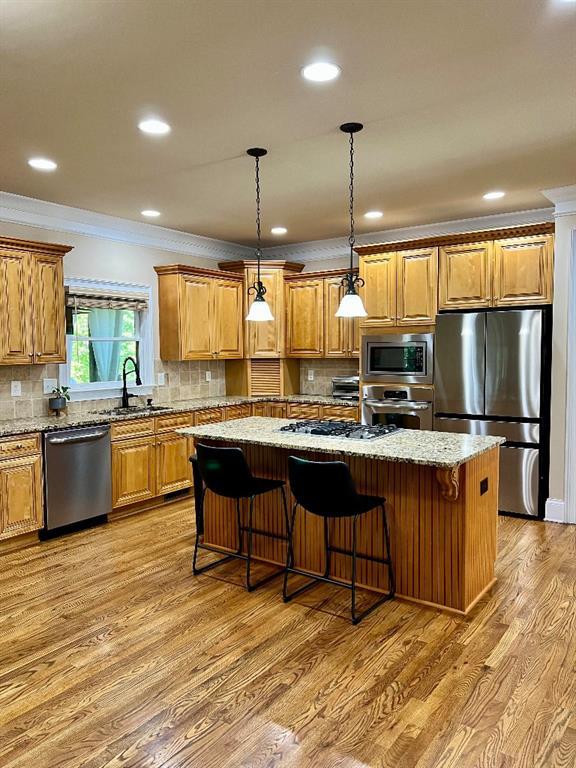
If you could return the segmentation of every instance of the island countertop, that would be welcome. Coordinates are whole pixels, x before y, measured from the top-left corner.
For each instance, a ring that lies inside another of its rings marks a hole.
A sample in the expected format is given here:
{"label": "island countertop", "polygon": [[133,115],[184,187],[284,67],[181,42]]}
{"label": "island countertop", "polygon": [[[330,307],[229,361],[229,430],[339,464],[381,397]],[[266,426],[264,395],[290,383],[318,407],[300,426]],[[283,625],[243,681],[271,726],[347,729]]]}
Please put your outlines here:
{"label": "island countertop", "polygon": [[279,431],[281,427],[294,421],[289,419],[261,417],[249,417],[235,420],[184,428],[177,432],[194,437],[286,449],[334,454],[338,453],[347,456],[423,465],[445,469],[455,468],[504,443],[505,437],[489,436],[476,436],[443,432],[402,429],[395,433],[371,440],[356,440]]}

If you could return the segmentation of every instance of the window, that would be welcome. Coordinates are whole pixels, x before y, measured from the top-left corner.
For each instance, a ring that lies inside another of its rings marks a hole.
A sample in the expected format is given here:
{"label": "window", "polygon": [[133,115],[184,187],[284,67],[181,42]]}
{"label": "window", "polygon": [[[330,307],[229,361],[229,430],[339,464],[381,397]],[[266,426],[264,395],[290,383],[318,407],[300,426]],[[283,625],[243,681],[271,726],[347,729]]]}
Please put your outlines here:
{"label": "window", "polygon": [[[75,280],[67,286],[67,363],[63,368],[61,377],[70,388],[75,399],[116,396],[122,385],[122,367],[126,357],[131,356],[136,360],[140,369],[143,387],[138,389],[143,393],[152,385],[152,350],[150,342],[149,291],[148,287]],[[132,379],[131,390],[136,389]]]}

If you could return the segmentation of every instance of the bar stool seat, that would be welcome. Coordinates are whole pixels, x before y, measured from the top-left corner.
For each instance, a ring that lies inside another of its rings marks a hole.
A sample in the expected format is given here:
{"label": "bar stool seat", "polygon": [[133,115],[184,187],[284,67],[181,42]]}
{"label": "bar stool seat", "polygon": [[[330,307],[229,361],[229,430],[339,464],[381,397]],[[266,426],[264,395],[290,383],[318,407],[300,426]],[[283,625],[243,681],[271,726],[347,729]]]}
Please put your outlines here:
{"label": "bar stool seat", "polygon": [[[288,514],[284,480],[263,478],[252,475],[241,448],[214,447],[198,443],[196,456],[190,458],[194,469],[196,504],[196,535],[192,567],[195,576],[234,559],[246,560],[246,590],[251,591],[283,573],[283,568],[265,577],[253,584],[251,580],[252,546],[254,535],[288,541],[287,535],[254,528],[253,523],[254,501],[256,497],[277,490],[281,491],[286,528],[288,531]],[[204,524],[203,511],[205,494],[208,490],[217,495],[236,500],[238,547],[236,551],[201,567],[197,566],[198,550],[202,549],[220,554],[222,550],[203,543]],[[240,504],[241,499],[250,499],[248,525],[243,525]],[[247,533],[247,554],[243,554],[244,533]]]}
{"label": "bar stool seat", "polygon": [[[290,456],[288,460],[291,491],[296,501],[288,530],[288,553],[283,588],[283,600],[287,602],[320,582],[328,583],[351,589],[351,622],[355,625],[384,602],[393,598],[395,593],[395,577],[391,559],[389,534],[384,497],[359,494],[356,489],[348,465],[339,461],[318,462]],[[294,567],[293,535],[298,506],[311,513],[324,518],[325,573],[321,576]],[[356,611],[357,558],[386,565],[388,569],[389,591],[361,614]],[[380,508],[383,522],[383,544],[386,556],[381,558],[357,552],[357,521],[359,517],[376,508]],[[352,550],[347,550],[331,545],[329,525],[331,519],[352,518]],[[330,577],[332,552],[352,557],[351,585]],[[311,581],[293,592],[288,593],[288,579],[290,573],[309,577]]]}

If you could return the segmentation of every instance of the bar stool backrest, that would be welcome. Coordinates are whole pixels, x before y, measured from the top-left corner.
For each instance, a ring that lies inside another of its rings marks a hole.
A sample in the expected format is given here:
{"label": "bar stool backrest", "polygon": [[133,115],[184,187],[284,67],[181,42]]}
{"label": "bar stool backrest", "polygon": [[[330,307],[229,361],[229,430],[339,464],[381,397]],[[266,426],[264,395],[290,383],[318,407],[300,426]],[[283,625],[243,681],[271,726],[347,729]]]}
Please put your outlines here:
{"label": "bar stool backrest", "polygon": [[198,443],[196,447],[197,451],[198,467],[206,488],[219,495],[231,498],[238,498],[250,493],[250,489],[253,484],[253,478],[243,452],[240,448],[232,447],[214,447]]}
{"label": "bar stool backrest", "polygon": [[347,464],[340,461],[317,462],[291,456],[289,456],[289,477],[291,490],[298,504],[310,512],[323,517],[334,517],[350,514],[350,509],[358,498],[354,482]]}

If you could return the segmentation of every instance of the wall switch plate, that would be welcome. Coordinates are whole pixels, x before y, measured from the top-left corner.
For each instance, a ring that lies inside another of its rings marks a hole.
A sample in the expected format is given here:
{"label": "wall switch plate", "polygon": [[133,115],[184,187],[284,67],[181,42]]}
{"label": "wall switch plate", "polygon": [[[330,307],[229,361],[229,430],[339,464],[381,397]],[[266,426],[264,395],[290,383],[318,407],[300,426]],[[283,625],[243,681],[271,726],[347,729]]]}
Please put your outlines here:
{"label": "wall switch plate", "polygon": [[11,396],[14,397],[18,397],[22,395],[22,390],[21,381],[11,381]]}
{"label": "wall switch plate", "polygon": [[164,372],[159,372],[157,375],[157,385],[160,386],[164,386],[166,383],[166,373]]}
{"label": "wall switch plate", "polygon": [[308,381],[310,381],[310,382],[314,381],[314,373],[315,373],[313,369],[309,369],[308,372]]}
{"label": "wall switch plate", "polygon": [[57,388],[58,384],[57,379],[51,378],[43,378],[43,394],[52,394],[53,390]]}
{"label": "wall switch plate", "polygon": [[208,369],[205,373],[205,378],[207,382],[210,382],[212,378],[211,371],[209,370]]}

